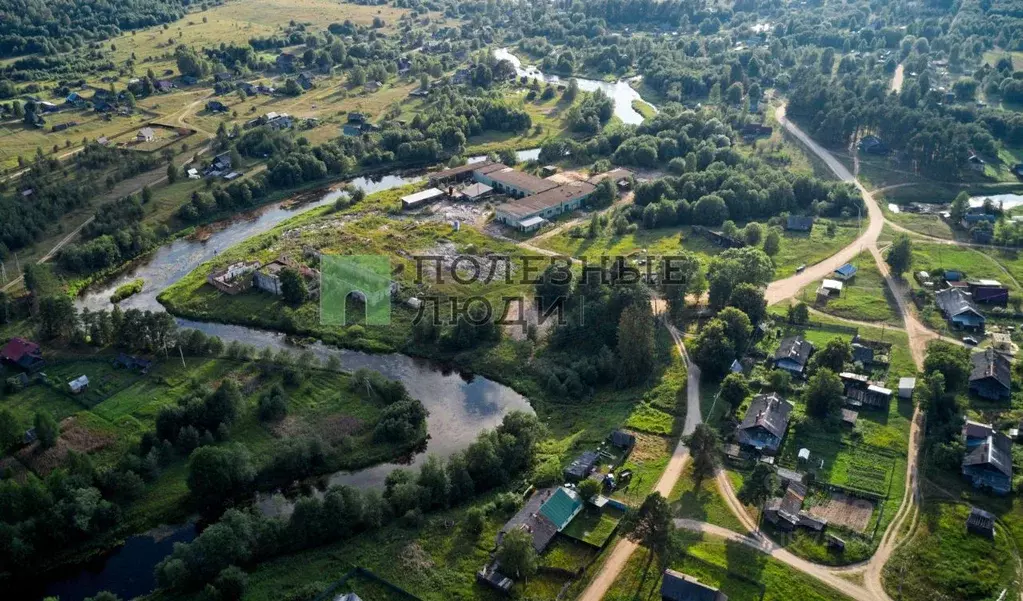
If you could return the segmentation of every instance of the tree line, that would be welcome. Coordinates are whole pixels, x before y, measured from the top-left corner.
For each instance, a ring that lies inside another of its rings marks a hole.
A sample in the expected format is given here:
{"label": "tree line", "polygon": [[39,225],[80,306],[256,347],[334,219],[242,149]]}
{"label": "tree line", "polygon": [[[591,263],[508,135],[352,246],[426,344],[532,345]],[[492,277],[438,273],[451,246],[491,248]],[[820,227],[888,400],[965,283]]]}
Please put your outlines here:
{"label": "tree line", "polygon": [[[496,429],[482,433],[465,451],[455,454],[444,463],[431,456],[417,473],[398,468],[389,474],[383,492],[373,488],[363,490],[341,485],[331,486],[323,496],[306,496],[297,500],[289,518],[267,517],[253,510],[232,509],[191,543],[176,545],[173,553],[156,567],[159,587],[182,592],[216,588],[217,579],[232,566],[247,568],[277,556],[347,539],[396,520],[418,525],[427,512],[463,503],[482,493],[505,485],[532,465],[543,428],[535,416],[514,412],[506,416]],[[204,455],[224,455],[216,460],[194,455],[190,469],[208,472],[189,479],[190,486],[200,480],[243,482],[254,477],[241,458],[227,456],[237,451],[227,448],[210,448]]]}

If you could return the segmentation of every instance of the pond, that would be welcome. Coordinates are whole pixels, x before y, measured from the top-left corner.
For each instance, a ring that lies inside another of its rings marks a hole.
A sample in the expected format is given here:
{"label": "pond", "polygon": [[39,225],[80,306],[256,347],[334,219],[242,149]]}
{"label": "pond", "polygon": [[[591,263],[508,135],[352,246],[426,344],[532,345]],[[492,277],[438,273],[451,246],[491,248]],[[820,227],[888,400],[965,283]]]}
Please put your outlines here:
{"label": "pond", "polygon": [[997,194],[993,195],[977,196],[969,198],[969,203],[971,207],[976,207],[983,206],[985,200],[990,199],[996,208],[1001,205],[1003,209],[1007,211],[1023,204],[1023,195],[1017,194]]}
{"label": "pond", "polygon": [[[600,89],[614,101],[614,113],[623,123],[637,125],[643,122],[644,117],[632,107],[632,101],[637,100],[643,100],[640,94],[630,84],[628,80],[619,80],[615,82],[608,82],[583,78],[575,77],[581,90],[589,92]],[[507,60],[515,66],[518,75],[527,77],[536,78],[555,84],[566,81],[555,75],[547,75],[540,71],[537,67],[529,65],[523,67],[520,59],[513,54],[506,48],[501,48],[494,51],[494,56],[499,60]]]}

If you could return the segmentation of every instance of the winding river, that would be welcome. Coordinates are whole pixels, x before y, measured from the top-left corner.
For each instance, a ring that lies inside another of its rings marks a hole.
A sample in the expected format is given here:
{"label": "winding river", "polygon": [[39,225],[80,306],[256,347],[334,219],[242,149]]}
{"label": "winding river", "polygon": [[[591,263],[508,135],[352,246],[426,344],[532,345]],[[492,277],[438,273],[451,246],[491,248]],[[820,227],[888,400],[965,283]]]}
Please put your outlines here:
{"label": "winding river", "polygon": [[[327,477],[328,484],[345,484],[360,487],[381,486],[387,474],[397,467],[414,467],[430,454],[445,458],[469,445],[481,431],[497,426],[505,414],[517,410],[533,412],[528,400],[513,390],[486,378],[457,373],[433,362],[398,354],[369,354],[316,344],[308,348],[321,359],[337,355],[344,370],[369,368],[402,382],[413,397],[421,400],[430,412],[427,422],[430,438],[425,449],[403,464],[383,464],[352,472],[338,472]],[[157,295],[221,251],[267,231],[299,213],[334,202],[343,193],[333,188],[316,200],[293,207],[278,202],[214,225],[212,235],[204,241],[182,238],[166,244],[110,282],[87,292],[77,301],[78,307],[96,310],[113,308],[108,299],[117,287],[140,277],[145,281],[144,291],[120,302],[121,308],[164,310],[156,299]],[[150,593],[156,586],[153,570],[156,564],[172,551],[174,543],[191,541],[197,534],[196,525],[188,523],[156,529],[127,539],[123,546],[86,564],[55,574],[25,597],[39,599],[46,596],[58,596],[63,601],[80,601],[106,589],[126,600]],[[177,319],[178,325],[220,337],[226,344],[235,341],[260,348],[293,349],[282,334],[250,327]],[[615,101],[615,113],[624,123],[639,124],[644,118],[632,108],[632,101],[642,97],[625,81],[613,83],[577,78],[582,91],[603,90]],[[351,183],[370,194],[422,180],[418,177],[388,176],[352,179]],[[286,513],[290,504],[278,494],[258,496],[255,504],[266,513]],[[511,60],[520,74],[559,83],[557,76],[545,76],[533,67],[522,68],[518,58],[503,49],[496,51],[497,58]],[[536,160],[540,152],[538,148],[518,152],[520,161]]]}

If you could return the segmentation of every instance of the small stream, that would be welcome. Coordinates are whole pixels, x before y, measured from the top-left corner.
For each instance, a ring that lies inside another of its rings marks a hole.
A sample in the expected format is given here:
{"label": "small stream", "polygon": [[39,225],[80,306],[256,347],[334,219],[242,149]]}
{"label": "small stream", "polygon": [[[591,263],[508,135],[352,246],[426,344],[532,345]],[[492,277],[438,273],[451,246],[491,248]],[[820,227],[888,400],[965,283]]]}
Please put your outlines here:
{"label": "small stream", "polygon": [[[484,430],[496,427],[510,411],[533,411],[527,399],[510,388],[486,378],[460,373],[437,363],[400,354],[370,354],[316,344],[305,347],[322,360],[332,355],[339,358],[344,371],[369,368],[402,382],[414,398],[420,399],[430,412],[427,422],[430,438],[425,449],[402,464],[382,464],[351,472],[337,472],[326,477],[327,485],[344,484],[361,488],[382,486],[387,473],[398,467],[414,468],[430,454],[443,459],[467,447]],[[329,189],[319,199],[290,208],[281,203],[270,204],[213,226],[214,233],[204,242],[183,238],[164,245],[115,279],[87,292],[77,301],[78,309],[111,310],[110,296],[118,286],[138,278],[145,279],[144,291],[120,302],[122,309],[164,310],[156,299],[158,294],[225,249],[267,231],[297,214],[334,202],[343,192]],[[196,525],[189,523],[169,526],[128,538],[123,546],[86,564],[55,573],[24,598],[60,597],[61,601],[80,601],[106,589],[126,600],[150,593],[155,587],[154,566],[172,551],[174,542],[189,542],[197,536]],[[282,334],[250,327],[177,319],[177,325],[220,337],[226,344],[235,341],[261,348],[298,350]],[[369,194],[421,181],[421,177],[388,175],[380,177],[355,179],[350,182]],[[281,515],[289,513],[291,504],[278,494],[259,495],[254,504],[267,514]],[[532,160],[538,156],[538,148],[519,152],[519,160]]]}

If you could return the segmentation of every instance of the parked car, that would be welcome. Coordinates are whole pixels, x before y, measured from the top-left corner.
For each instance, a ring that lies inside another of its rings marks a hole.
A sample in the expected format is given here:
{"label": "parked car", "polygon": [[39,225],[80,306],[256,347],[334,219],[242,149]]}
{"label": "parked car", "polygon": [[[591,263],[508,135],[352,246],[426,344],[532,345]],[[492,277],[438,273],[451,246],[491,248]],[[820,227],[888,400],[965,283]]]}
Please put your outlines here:
{"label": "parked car", "polygon": [[806,264],[802,264],[796,268],[796,273],[802,273],[806,268]]}
{"label": "parked car", "polygon": [[971,336],[966,336],[961,340],[966,344],[971,346],[975,346],[979,343],[977,339]]}

